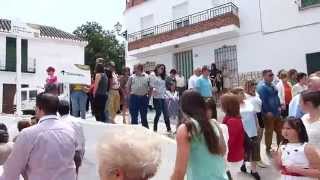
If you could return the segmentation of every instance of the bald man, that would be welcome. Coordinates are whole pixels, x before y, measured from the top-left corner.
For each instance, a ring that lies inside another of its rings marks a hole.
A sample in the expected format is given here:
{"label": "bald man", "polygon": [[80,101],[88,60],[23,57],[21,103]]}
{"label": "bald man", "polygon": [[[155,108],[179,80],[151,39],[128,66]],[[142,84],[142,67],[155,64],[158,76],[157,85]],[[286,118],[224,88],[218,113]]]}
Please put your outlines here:
{"label": "bald man", "polygon": [[[304,114],[300,106],[300,94],[298,94],[292,99],[289,105],[289,116],[298,117],[296,118],[301,118]],[[309,76],[307,86],[308,84],[308,90],[315,91],[320,91],[320,71],[317,71]]]}
{"label": "bald man", "polygon": [[201,68],[199,67],[195,69],[194,68],[193,75],[189,78],[188,85],[188,89],[195,89],[196,87],[196,82],[200,76],[201,74]]}

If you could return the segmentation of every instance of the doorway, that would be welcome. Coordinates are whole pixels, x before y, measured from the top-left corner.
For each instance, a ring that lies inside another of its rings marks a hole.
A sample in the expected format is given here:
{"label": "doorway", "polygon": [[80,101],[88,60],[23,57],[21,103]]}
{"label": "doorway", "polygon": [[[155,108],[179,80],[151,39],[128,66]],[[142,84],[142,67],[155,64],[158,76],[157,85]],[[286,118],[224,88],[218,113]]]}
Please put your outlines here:
{"label": "doorway", "polygon": [[314,53],[306,54],[307,71],[307,72],[309,75],[315,72],[320,70],[320,52],[316,52],[318,53]]}

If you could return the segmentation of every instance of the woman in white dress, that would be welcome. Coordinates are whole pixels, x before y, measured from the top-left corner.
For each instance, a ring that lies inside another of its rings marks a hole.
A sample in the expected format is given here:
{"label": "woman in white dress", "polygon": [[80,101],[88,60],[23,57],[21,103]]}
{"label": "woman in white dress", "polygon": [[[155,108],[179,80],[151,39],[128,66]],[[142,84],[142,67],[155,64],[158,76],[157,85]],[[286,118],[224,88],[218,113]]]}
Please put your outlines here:
{"label": "woman in white dress", "polygon": [[278,151],[273,153],[274,161],[277,167],[281,173],[281,180],[316,180],[320,175],[319,165],[320,163],[320,158],[317,150],[315,146],[310,145],[308,142],[308,136],[304,125],[301,119],[295,118],[289,118],[284,122],[282,130],[282,134],[285,140],[284,139],[283,143]]}
{"label": "woman in white dress", "polygon": [[308,135],[309,139],[309,143],[314,145],[318,148],[320,149],[320,91],[309,91],[309,90],[301,93],[301,99],[300,103],[303,111],[306,113],[302,118],[302,120],[306,128]]}

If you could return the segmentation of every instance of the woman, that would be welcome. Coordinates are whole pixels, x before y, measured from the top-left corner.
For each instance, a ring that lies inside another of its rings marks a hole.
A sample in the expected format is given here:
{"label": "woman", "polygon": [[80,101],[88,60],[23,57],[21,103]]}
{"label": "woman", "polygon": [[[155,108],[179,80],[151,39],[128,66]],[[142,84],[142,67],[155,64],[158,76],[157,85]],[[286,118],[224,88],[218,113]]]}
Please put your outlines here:
{"label": "woman", "polygon": [[130,76],[130,68],[126,67],[125,67],[123,71],[123,75],[121,76],[119,82],[120,80],[120,89],[121,99],[122,109],[123,123],[126,124],[127,124],[126,118],[125,118],[128,111],[128,107],[129,95],[126,89],[126,85]]}
{"label": "woman", "polygon": [[9,142],[9,136],[6,125],[2,123],[0,123],[0,166],[3,165],[9,156],[13,148],[13,143],[11,142]]}
{"label": "woman", "polygon": [[278,95],[280,100],[281,106],[281,114],[283,118],[286,118],[288,115],[288,111],[290,102],[292,98],[292,88],[291,84],[288,80],[288,75],[287,71],[281,71],[279,75],[280,80],[276,86],[276,87],[278,91]]}
{"label": "woman", "polygon": [[227,92],[231,87],[232,89],[232,74],[228,69],[226,64],[224,64],[222,68],[223,84],[224,92]]}
{"label": "woman", "polygon": [[292,87],[293,86],[297,83],[297,75],[298,73],[296,69],[290,69],[288,72],[288,80]]}
{"label": "woman", "polygon": [[301,99],[300,103],[303,111],[306,113],[302,118],[304,124],[307,130],[307,131],[309,138],[309,143],[314,145],[319,148],[320,148],[320,91],[305,91],[301,93]]}
{"label": "woman", "polygon": [[282,130],[282,135],[285,139],[278,152],[273,153],[274,162],[276,166],[281,173],[281,180],[316,180],[320,175],[319,166],[320,162],[320,158],[317,149],[313,146],[308,143],[308,136],[305,127],[300,119],[293,118],[289,118],[284,122]]}
{"label": "woman", "polygon": [[157,137],[152,133],[139,129],[135,130],[129,127],[121,131],[113,132],[112,135],[107,134],[105,138],[102,138],[97,148],[99,170],[100,180],[147,180],[151,178],[155,175],[160,164],[161,158],[161,148],[160,143]]}
{"label": "woman", "polygon": [[[255,80],[247,80],[245,83],[244,87],[245,97],[246,95],[246,100],[252,104],[258,120],[258,135],[259,143],[260,145],[263,136],[264,126],[264,125],[261,112],[262,104],[262,102],[260,98],[258,93],[256,93],[256,86],[257,84]],[[261,159],[260,161],[257,164],[258,166],[263,168],[267,167],[267,166]],[[260,157],[260,160],[261,158],[261,156],[259,153]],[[260,146],[259,147],[260,149]],[[260,153],[260,150],[259,151]]]}
{"label": "woman", "polygon": [[244,161],[240,169],[242,172],[246,173],[247,171],[246,167],[245,162],[250,162],[251,166],[251,173],[250,173],[256,180],[260,180],[260,176],[257,171],[257,162],[261,161],[260,154],[260,141],[258,135],[258,122],[255,109],[252,103],[244,98],[246,98],[243,88],[236,88],[231,90],[231,94],[232,93],[238,96],[240,101],[240,113],[243,126],[245,131],[245,135],[244,142],[245,152]]}
{"label": "woman", "polygon": [[95,65],[95,77],[94,84],[93,95],[94,101],[93,99],[94,105],[94,112],[96,120],[102,122],[107,122],[107,119],[105,111],[106,104],[108,96],[107,97],[107,93],[108,83],[107,85],[108,80],[106,75],[104,72],[104,68],[103,64],[99,63]]}
{"label": "woman", "polygon": [[292,88],[292,95],[293,97],[307,89],[307,74],[305,73],[298,73],[297,76],[297,84],[295,84]]}
{"label": "woman", "polygon": [[181,98],[181,106],[182,110],[185,114],[185,121],[178,127],[176,141],[177,139],[177,150],[175,168],[171,180],[183,180],[186,173],[189,180],[214,180],[212,179],[226,180],[227,178],[225,166],[224,156],[226,148],[222,133],[218,126],[214,121],[210,121],[207,115],[205,101],[197,91],[188,90],[184,92]]}
{"label": "woman", "polygon": [[165,101],[166,85],[166,70],[165,65],[161,64],[158,64],[155,68],[155,72],[154,70],[155,75],[149,75],[151,76],[150,81],[150,85],[152,90],[153,98],[153,103],[156,113],[154,120],[154,127],[153,129],[156,133],[159,119],[161,115],[161,113],[163,113],[164,119],[168,133],[171,133],[170,121],[169,119],[168,112]]}

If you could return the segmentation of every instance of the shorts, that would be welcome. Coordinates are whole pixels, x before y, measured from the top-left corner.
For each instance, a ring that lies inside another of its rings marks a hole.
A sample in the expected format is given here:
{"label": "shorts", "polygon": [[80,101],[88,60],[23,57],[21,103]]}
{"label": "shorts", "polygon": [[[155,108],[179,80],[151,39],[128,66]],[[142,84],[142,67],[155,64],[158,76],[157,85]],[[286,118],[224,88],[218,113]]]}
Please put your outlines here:
{"label": "shorts", "polygon": [[245,151],[244,160],[247,162],[252,162],[259,161],[261,160],[260,155],[260,141],[258,137],[257,136],[249,138],[245,133],[245,139],[244,143]]}

